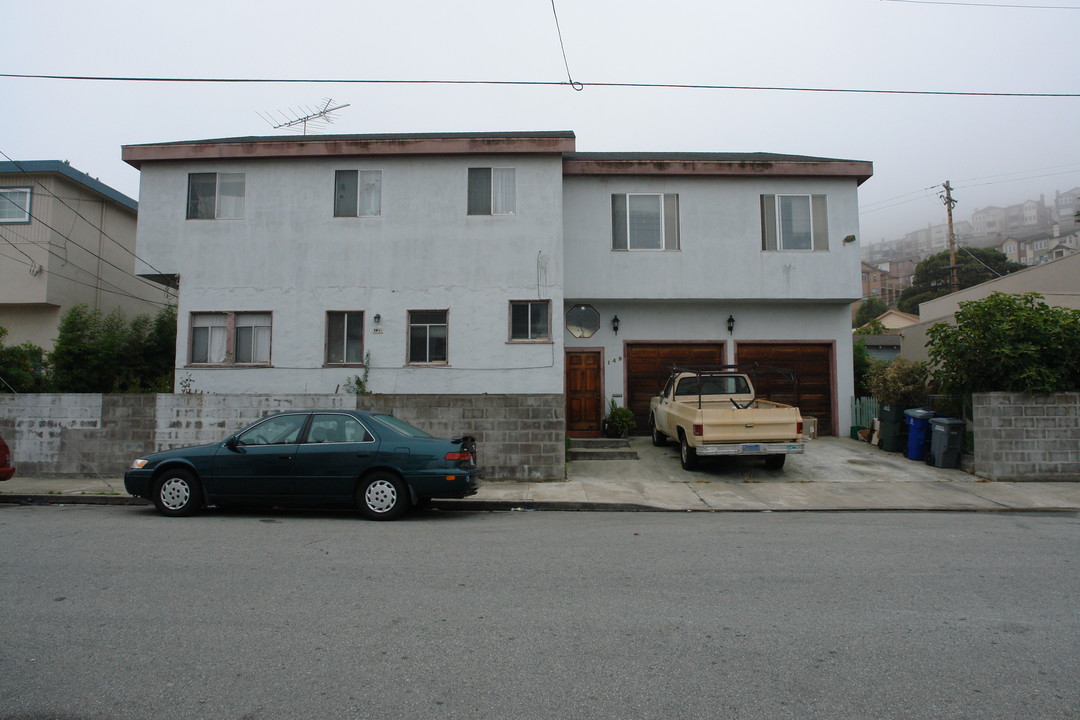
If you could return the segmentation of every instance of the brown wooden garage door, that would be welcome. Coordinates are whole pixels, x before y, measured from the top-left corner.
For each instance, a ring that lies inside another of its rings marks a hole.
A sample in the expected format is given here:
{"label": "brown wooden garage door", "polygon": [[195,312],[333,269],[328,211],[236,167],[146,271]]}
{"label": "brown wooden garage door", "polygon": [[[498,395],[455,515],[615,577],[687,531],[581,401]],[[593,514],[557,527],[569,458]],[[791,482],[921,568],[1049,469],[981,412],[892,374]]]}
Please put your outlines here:
{"label": "brown wooden garage door", "polygon": [[626,347],[627,393],[625,405],[633,411],[636,422],[634,434],[649,434],[648,419],[650,399],[661,391],[670,374],[672,365],[721,365],[726,362],[723,342],[715,343],[628,343]]}
{"label": "brown wooden garage door", "polygon": [[[819,435],[834,435],[833,386],[833,346],[829,343],[758,343],[736,342],[736,361],[740,364],[756,363],[793,370],[796,374],[799,395],[798,403],[803,414],[817,419]],[[785,378],[762,375],[755,380],[755,387],[758,396],[780,402],[792,402],[789,381]]]}

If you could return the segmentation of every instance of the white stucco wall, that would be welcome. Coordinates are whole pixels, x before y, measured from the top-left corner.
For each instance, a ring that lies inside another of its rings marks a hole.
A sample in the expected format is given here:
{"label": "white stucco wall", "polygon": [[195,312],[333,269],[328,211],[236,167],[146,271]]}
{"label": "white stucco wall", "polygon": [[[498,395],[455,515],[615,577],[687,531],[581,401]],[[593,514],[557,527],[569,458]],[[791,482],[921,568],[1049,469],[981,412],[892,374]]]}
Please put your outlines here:
{"label": "white stucco wall", "polygon": [[[705,341],[726,343],[727,363],[736,362],[736,343],[740,341],[788,341],[835,342],[836,374],[835,388],[837,427],[843,431],[850,426],[850,398],[853,393],[852,351],[849,307],[842,304],[814,303],[740,302],[720,300],[690,302],[593,300],[589,303],[601,314],[601,329],[591,338],[575,338],[563,329],[566,348],[603,348],[605,404],[614,396],[620,406],[625,402],[626,380],[624,360],[626,344],[645,341],[676,342]],[[620,328],[617,337],[611,330],[612,315],[620,316]],[[728,334],[726,322],[729,314],[736,319],[734,333]]]}
{"label": "white stucco wall", "polygon": [[[821,300],[855,301],[861,295],[859,243],[843,244],[846,235],[859,237],[856,183],[854,179],[796,178],[624,177],[572,176],[565,179],[566,297],[623,298],[650,297],[662,299],[699,298]],[[611,194],[632,193],[677,193],[679,197],[680,227],[680,251],[612,251]],[[829,252],[762,252],[760,198],[762,194],[827,194],[828,202]]]}
{"label": "white stucco wall", "polygon": [[[326,311],[361,310],[365,312],[365,347],[372,355],[369,389],[387,393],[561,393],[563,384],[560,321],[562,302],[562,170],[559,156],[368,158],[144,164],[139,222],[140,253],[161,271],[180,274],[179,334],[177,352],[177,383],[190,377],[191,389],[212,392],[331,393],[359,368],[324,367]],[[190,313],[202,311],[257,311],[273,313],[272,367],[251,369],[187,367]],[[246,172],[246,212],[243,220],[185,220],[187,180],[189,172]],[[516,211],[514,216],[466,216],[467,169],[471,167],[516,167]],[[382,205],[380,218],[333,218],[333,174],[340,169],[382,169]],[[448,365],[444,367],[407,367],[407,310],[448,309]],[[540,344],[508,343],[509,300],[551,300],[554,341]]]}

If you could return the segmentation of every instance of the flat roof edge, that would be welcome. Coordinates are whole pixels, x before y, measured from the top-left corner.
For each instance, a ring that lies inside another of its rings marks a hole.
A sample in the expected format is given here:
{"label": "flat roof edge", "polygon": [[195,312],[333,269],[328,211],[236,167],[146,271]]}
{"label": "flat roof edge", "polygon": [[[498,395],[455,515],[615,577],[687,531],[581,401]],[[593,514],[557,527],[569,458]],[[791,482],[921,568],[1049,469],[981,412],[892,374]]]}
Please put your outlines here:
{"label": "flat roof edge", "polygon": [[575,149],[576,136],[570,131],[549,132],[420,134],[414,135],[357,135],[231,138],[122,146],[122,160],[139,169],[144,162],[158,162],[217,159],[263,159],[413,155],[547,154],[562,155]]}

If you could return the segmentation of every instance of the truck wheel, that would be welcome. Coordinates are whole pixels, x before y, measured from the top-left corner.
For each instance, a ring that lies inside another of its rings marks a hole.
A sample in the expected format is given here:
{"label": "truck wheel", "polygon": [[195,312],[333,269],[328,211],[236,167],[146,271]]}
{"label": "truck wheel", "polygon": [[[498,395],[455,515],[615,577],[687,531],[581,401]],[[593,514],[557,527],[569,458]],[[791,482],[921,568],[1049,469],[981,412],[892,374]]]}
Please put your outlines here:
{"label": "truck wheel", "polygon": [[695,448],[688,445],[685,434],[686,433],[680,432],[679,441],[680,439],[680,459],[681,465],[684,470],[692,470],[697,468],[698,464],[698,457]]}
{"label": "truck wheel", "polygon": [[765,457],[765,465],[767,469],[774,470],[778,470],[783,468],[786,460],[786,454],[779,454],[777,455],[769,455]]}
{"label": "truck wheel", "polygon": [[653,445],[657,447],[663,447],[667,445],[667,437],[656,428],[655,418],[650,415],[650,420],[652,440]]}

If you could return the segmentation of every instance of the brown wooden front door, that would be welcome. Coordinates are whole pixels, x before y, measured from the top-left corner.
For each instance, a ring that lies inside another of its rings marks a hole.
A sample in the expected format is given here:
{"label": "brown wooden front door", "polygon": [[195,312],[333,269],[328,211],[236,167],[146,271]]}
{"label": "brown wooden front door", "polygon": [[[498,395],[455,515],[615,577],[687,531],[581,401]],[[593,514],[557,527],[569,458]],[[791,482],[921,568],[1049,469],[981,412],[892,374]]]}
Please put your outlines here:
{"label": "brown wooden front door", "polygon": [[602,353],[598,350],[568,350],[566,351],[565,374],[566,422],[567,434],[572,437],[599,437],[601,433],[601,423],[603,416],[603,362]]}

